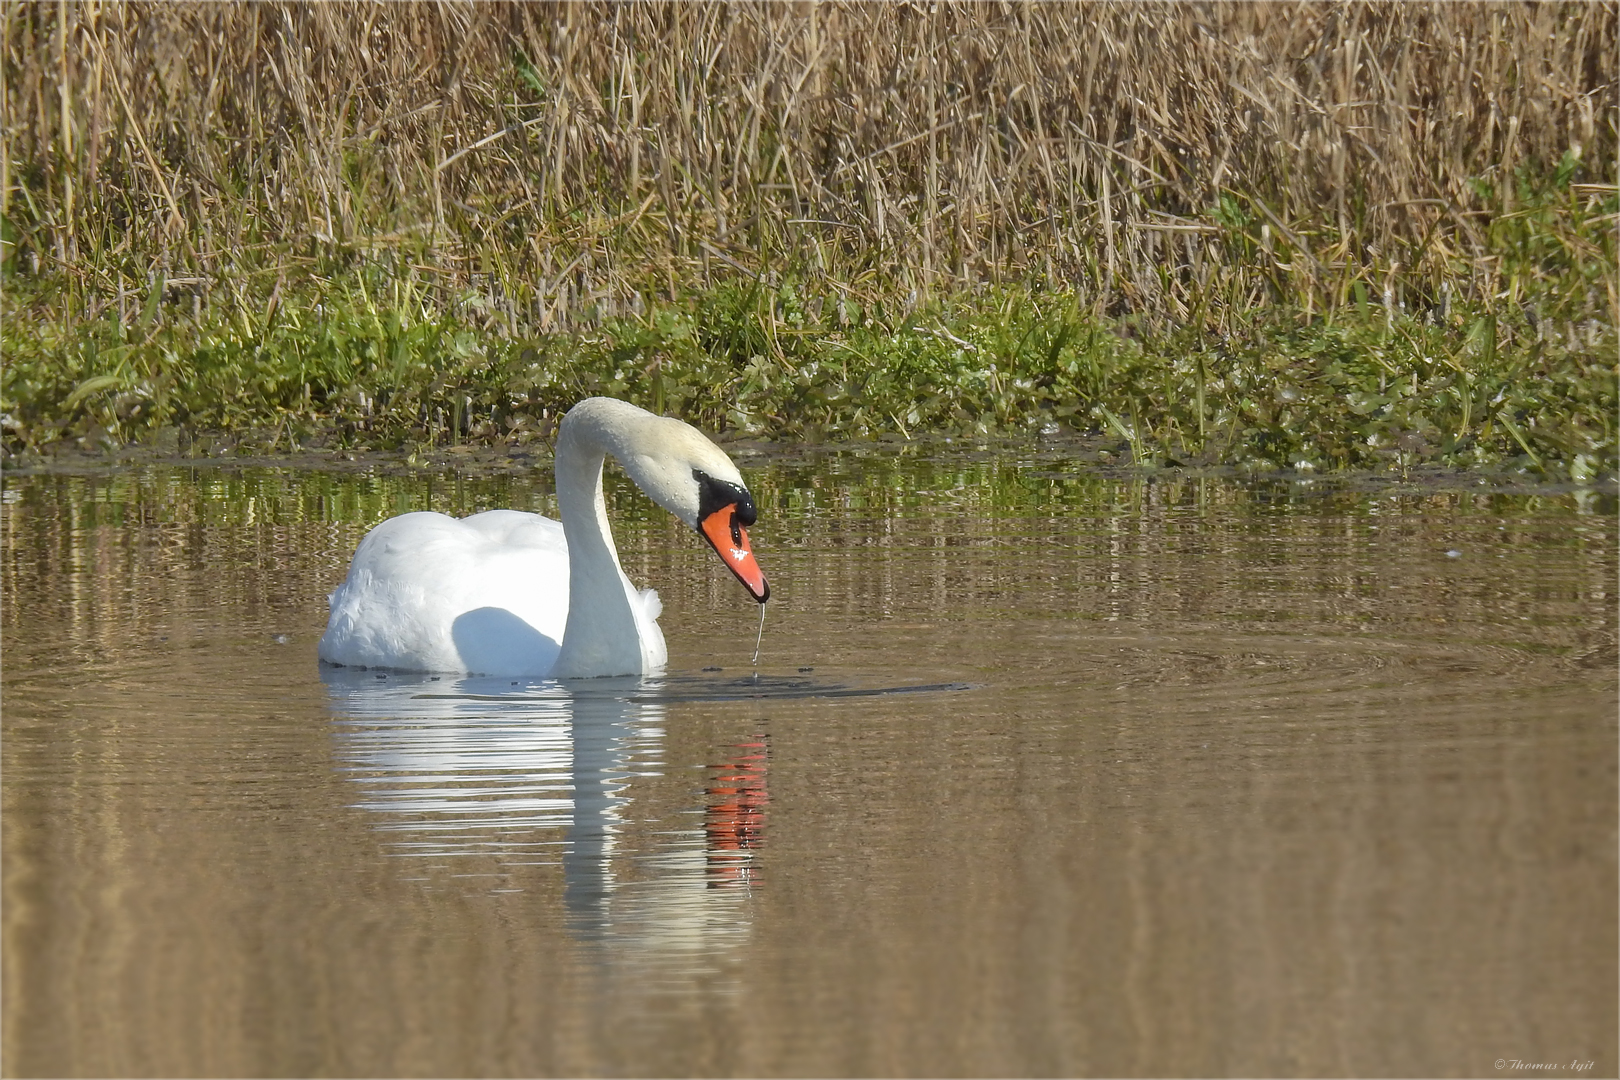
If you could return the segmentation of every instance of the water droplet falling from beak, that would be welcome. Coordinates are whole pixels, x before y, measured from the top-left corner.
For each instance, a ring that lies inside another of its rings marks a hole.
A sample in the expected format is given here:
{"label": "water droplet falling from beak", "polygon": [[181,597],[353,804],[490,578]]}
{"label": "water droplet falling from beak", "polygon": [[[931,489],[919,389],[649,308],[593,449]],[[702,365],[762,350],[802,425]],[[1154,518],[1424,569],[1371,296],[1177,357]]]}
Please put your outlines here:
{"label": "water droplet falling from beak", "polygon": [[756,648],[752,660],[752,664],[757,667],[759,655],[763,632],[763,627],[765,618],[766,604],[759,604],[760,614],[760,619],[758,631],[756,638]]}

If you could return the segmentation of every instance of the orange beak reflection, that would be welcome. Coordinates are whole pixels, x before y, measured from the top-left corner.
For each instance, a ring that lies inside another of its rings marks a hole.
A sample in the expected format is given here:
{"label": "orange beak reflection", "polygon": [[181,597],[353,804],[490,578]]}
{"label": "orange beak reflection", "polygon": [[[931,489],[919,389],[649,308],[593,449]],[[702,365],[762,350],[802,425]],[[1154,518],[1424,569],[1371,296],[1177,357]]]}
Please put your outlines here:
{"label": "orange beak reflection", "polygon": [[730,504],[713,512],[699,522],[699,531],[714,549],[728,568],[748,590],[756,601],[763,604],[769,598],[769,587],[752,551],[746,529],[736,517],[736,504]]}

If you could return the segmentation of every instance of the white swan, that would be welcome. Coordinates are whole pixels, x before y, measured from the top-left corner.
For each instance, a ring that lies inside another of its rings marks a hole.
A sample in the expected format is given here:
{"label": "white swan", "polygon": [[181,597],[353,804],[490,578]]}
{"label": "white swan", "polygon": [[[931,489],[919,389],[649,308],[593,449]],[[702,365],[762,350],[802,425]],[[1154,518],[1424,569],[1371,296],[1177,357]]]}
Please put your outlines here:
{"label": "white swan", "polygon": [[733,463],[715,444],[691,426],[615,399],[591,398],[574,405],[559,426],[554,465],[561,523],[532,514],[498,509],[458,520],[432,512],[408,513],[380,523],[362,539],[343,583],[329,596],[330,616],[317,655],[332,664],[420,671],[572,678],[648,673],[662,667],[668,654],[656,619],[662,607],[654,590],[637,591],[624,574],[610,533],[602,487],[604,456],[611,453],[647,495],[702,535],[758,603],[764,604],[770,592],[745,532],[756,519],[755,505]]}

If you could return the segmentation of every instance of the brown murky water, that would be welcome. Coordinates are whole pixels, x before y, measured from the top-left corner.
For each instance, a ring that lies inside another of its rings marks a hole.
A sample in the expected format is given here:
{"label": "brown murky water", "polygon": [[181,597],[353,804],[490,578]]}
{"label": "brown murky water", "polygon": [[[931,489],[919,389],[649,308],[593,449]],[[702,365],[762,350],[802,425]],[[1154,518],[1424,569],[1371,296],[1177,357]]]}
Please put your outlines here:
{"label": "brown murky water", "polygon": [[[4,1063],[6,1075],[837,1075],[1261,1074],[1439,1075],[1615,1075],[1617,1060],[1616,534],[1613,498],[1586,492],[1514,495],[1467,487],[1412,490],[1106,478],[1041,457],[874,453],[743,460],[763,507],[755,538],[774,588],[759,677],[751,679],[755,608],[696,540],[629,491],[615,491],[615,526],[631,577],[661,589],[672,664],[667,678],[563,687],[321,671],[314,656],[326,602],[365,526],[398,509],[550,508],[546,481],[150,469],[109,476],[9,476],[4,489]],[[970,688],[879,695],[854,691],[957,682]]]}

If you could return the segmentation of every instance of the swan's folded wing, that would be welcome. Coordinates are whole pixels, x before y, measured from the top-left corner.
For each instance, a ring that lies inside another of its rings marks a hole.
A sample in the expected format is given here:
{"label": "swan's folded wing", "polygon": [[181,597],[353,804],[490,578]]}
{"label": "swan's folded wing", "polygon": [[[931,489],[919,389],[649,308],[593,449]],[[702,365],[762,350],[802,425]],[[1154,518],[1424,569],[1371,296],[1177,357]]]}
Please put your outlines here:
{"label": "swan's folded wing", "polygon": [[409,513],[382,523],[363,539],[344,583],[332,594],[329,625],[320,647],[320,658],[333,663],[418,670],[495,674],[546,675],[554,661],[566,621],[568,597],[567,552],[560,525],[531,514],[497,510],[458,521],[436,513]]}

